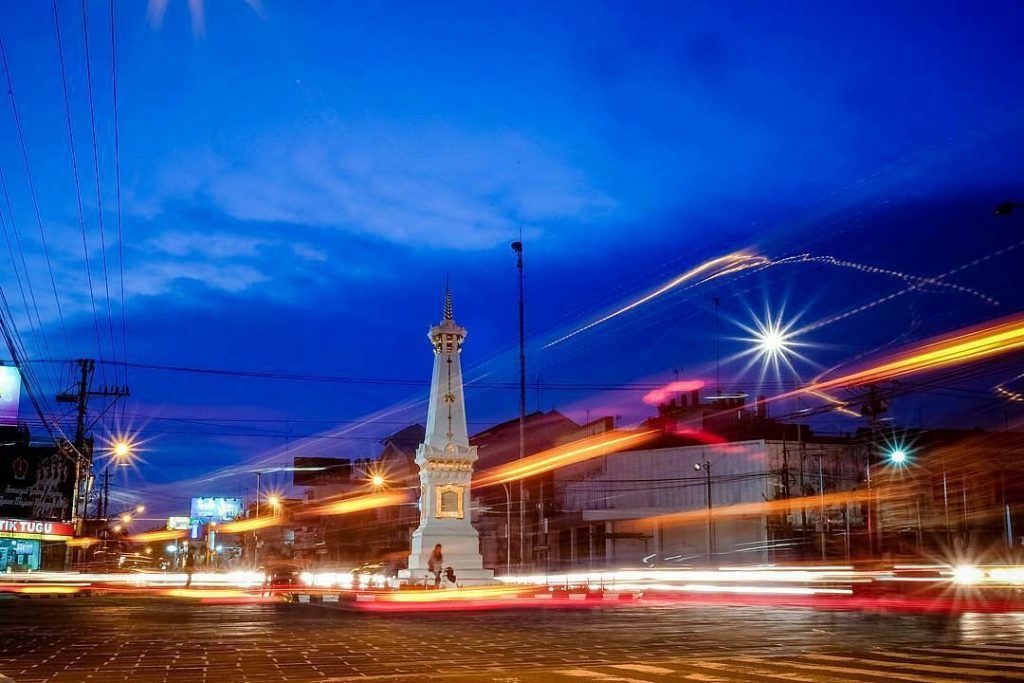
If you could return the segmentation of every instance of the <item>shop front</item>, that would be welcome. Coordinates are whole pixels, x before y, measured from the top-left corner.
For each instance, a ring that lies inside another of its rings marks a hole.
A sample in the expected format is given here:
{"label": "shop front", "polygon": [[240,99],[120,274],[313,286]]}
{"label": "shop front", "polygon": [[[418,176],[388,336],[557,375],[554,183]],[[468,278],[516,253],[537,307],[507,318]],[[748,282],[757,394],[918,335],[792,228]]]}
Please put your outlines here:
{"label": "shop front", "polygon": [[53,521],[0,518],[0,572],[34,571],[47,568],[48,558],[57,559],[62,558],[64,544],[73,537],[73,525],[66,523]]}

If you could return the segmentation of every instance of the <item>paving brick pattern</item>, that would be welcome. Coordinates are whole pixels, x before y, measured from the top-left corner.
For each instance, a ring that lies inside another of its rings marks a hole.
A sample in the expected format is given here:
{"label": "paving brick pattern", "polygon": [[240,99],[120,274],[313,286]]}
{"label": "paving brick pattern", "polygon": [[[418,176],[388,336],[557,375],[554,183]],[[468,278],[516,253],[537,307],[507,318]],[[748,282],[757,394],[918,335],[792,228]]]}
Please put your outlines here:
{"label": "paving brick pattern", "polygon": [[[565,681],[574,678],[565,671],[588,671],[576,679],[661,680],[656,673],[613,668],[681,660],[709,661],[713,665],[690,671],[702,680],[749,680],[713,673],[714,662],[732,661],[738,657],[773,657],[825,653],[841,656],[880,647],[929,647],[1024,643],[1024,618],[1012,615],[969,615],[958,617],[827,612],[757,608],[670,608],[638,607],[569,611],[543,610],[500,612],[396,615],[364,614],[311,605],[210,605],[176,601],[102,598],[56,601],[0,601],[0,671],[20,683],[97,682],[157,682],[264,683],[285,681],[364,680],[450,680]],[[1024,676],[1024,667],[1009,670]]]}

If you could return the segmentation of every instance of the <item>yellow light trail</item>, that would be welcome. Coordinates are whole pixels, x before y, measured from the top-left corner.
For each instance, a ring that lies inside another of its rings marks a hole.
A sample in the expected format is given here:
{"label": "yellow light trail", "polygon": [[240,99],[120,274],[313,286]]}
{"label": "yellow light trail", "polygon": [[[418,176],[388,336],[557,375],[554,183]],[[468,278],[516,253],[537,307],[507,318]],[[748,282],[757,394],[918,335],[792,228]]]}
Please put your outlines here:
{"label": "yellow light trail", "polygon": [[345,499],[311,507],[303,511],[303,514],[337,515],[346,514],[393,505],[397,505],[410,501],[409,493],[402,491],[382,491]]}
{"label": "yellow light trail", "polygon": [[766,257],[748,252],[738,251],[706,261],[683,273],[664,285],[644,296],[604,316],[546,344],[541,348],[547,348],[556,345],[638,307],[681,285],[692,281],[696,284],[702,284],[720,277],[751,268],[768,265],[772,262]]}
{"label": "yellow light trail", "polygon": [[[864,502],[886,492],[882,489],[877,488],[873,490],[859,490],[768,501],[762,501],[721,506],[711,509],[712,519],[745,516],[755,516],[785,512],[806,507],[810,508]],[[663,523],[685,524],[707,521],[708,509],[695,509],[674,513],[669,513],[645,518],[645,520]]]}
{"label": "yellow light trail", "polygon": [[215,531],[223,533],[241,533],[256,530],[273,526],[280,524],[284,519],[278,515],[272,515],[240,520],[224,523],[216,526]]}
{"label": "yellow light trail", "polygon": [[483,471],[474,478],[473,485],[477,487],[483,487],[515,481],[555,469],[612,453],[650,441],[661,432],[657,430],[631,432],[614,431],[598,435],[553,448],[518,460]]}
{"label": "yellow light trail", "polygon": [[128,536],[127,539],[134,542],[145,543],[157,541],[172,540],[183,538],[187,535],[187,530],[160,530],[158,531],[145,532]]}
{"label": "yellow light trail", "polygon": [[772,397],[773,400],[845,387],[859,386],[956,365],[983,360],[1024,348],[1024,313],[1012,316],[940,337],[891,356],[867,368],[827,380],[817,381],[805,387]]}

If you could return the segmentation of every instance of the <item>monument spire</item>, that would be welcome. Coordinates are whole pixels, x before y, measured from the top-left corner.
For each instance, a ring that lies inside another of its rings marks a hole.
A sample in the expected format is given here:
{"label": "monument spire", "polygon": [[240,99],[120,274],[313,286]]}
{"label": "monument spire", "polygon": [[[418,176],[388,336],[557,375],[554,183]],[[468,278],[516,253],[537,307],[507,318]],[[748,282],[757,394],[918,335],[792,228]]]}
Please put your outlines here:
{"label": "monument spire", "polygon": [[431,554],[436,545],[442,545],[445,565],[454,567],[460,584],[484,584],[493,582],[493,572],[483,568],[478,535],[471,522],[471,488],[473,464],[477,458],[477,448],[469,444],[460,357],[467,331],[453,320],[451,287],[446,277],[442,321],[430,327],[428,334],[434,353],[433,369],[424,440],[417,450],[416,461],[420,471],[420,524],[413,534],[408,569],[400,573],[400,579],[409,582],[421,581],[429,566]]}
{"label": "monument spire", "polygon": [[451,291],[448,278],[446,276],[444,308],[444,320],[449,321],[453,320]]}

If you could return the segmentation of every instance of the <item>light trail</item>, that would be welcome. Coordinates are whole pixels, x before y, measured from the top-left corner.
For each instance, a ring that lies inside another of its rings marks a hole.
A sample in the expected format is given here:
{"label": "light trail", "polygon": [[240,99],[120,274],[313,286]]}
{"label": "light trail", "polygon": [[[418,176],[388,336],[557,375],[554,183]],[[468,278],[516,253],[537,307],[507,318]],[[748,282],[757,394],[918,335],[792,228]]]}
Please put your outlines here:
{"label": "light trail", "polygon": [[174,540],[186,537],[188,532],[185,530],[160,530],[156,531],[145,532],[128,536],[127,540],[139,543],[144,543],[168,540]]}
{"label": "light trail", "polygon": [[410,502],[411,497],[407,491],[382,491],[349,498],[324,504],[311,506],[298,514],[302,515],[340,515]]}
{"label": "light trail", "polygon": [[281,524],[285,519],[279,515],[272,515],[234,521],[218,524],[214,529],[220,533],[242,533],[270,527]]}
{"label": "light trail", "polygon": [[640,445],[651,440],[662,432],[657,429],[632,432],[614,431],[583,439],[551,449],[483,471],[474,478],[473,485],[477,487],[483,487],[512,482],[562,467],[620,451],[626,448]]}
{"label": "light trail", "polygon": [[686,393],[699,390],[705,388],[705,382],[701,380],[678,380],[666,384],[664,387],[650,391],[642,398],[643,402],[649,405],[658,405],[664,402],[670,395],[681,393]]}
{"label": "light trail", "polygon": [[[992,305],[999,305],[1000,302],[975,290],[942,282],[946,279],[965,270],[999,257],[1024,246],[1024,239],[972,260],[946,272],[932,277],[922,278],[915,276],[908,276],[904,278],[912,283],[909,287],[889,294],[847,311],[826,318],[810,324],[797,331],[798,334],[803,334],[853,316],[895,299],[901,296],[921,289],[928,286],[950,286],[955,290],[977,296]],[[899,276],[907,276],[900,272]]]}
{"label": "light trail", "polygon": [[606,315],[546,344],[542,348],[552,347],[638,307],[681,285],[688,283],[699,285],[721,277],[747,269],[768,265],[772,262],[767,257],[747,252],[739,251],[706,261],[685,272],[652,292]]}
{"label": "light trail", "polygon": [[[813,508],[852,503],[866,502],[884,493],[884,489],[876,488],[871,491],[859,490],[768,501],[762,501],[721,506],[714,507],[710,512],[713,519],[753,515],[757,516],[789,511],[806,507]],[[671,524],[685,524],[693,522],[706,522],[709,512],[706,508],[702,508],[647,517],[643,520]]]}
{"label": "light trail", "polygon": [[1012,316],[942,336],[895,354],[867,368],[828,380],[816,381],[808,386],[775,396],[767,400],[774,400],[838,388],[859,386],[894,379],[908,375],[984,360],[1024,348],[1024,313]]}

